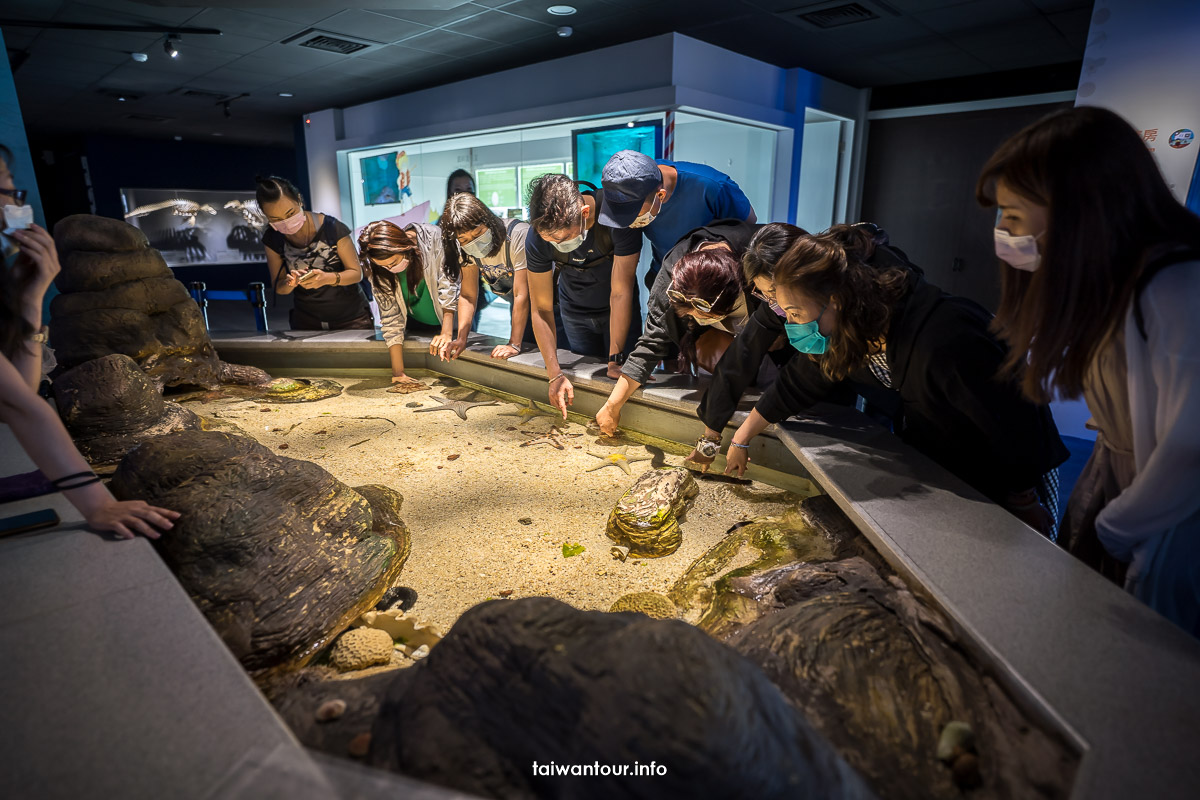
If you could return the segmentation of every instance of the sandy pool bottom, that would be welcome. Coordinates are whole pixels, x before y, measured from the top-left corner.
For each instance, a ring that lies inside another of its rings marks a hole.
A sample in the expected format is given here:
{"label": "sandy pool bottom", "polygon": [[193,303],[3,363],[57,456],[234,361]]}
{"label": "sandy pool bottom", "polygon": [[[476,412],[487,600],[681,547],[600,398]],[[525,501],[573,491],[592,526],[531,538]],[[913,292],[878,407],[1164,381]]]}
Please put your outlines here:
{"label": "sandy pool bottom", "polygon": [[[695,560],[723,538],[739,521],[782,514],[802,497],[759,482],[734,483],[714,477],[699,477],[699,495],[682,526],[683,545],[665,558],[615,560],[605,530],[609,514],[624,492],[650,467],[683,465],[685,447],[664,448],[628,441],[599,439],[582,424],[547,415],[517,416],[522,405],[497,399],[495,405],[470,407],[465,421],[451,410],[425,411],[452,399],[492,400],[454,380],[424,377],[431,389],[406,395],[387,393],[388,378],[334,378],[346,388],[341,395],[316,402],[266,405],[241,399],[187,404],[200,415],[233,424],[279,454],[315,462],[347,485],[384,484],[403,494],[402,516],[411,534],[411,553],[396,584],[414,589],[419,596],[411,614],[446,631],[464,611],[485,600],[499,597],[552,596],[581,609],[607,610],[622,594],[643,591],[666,592]],[[565,434],[562,451],[547,443],[526,444],[549,432],[554,425]],[[599,458],[627,448],[631,474]],[[563,543],[583,545],[582,553],[564,558]]]}

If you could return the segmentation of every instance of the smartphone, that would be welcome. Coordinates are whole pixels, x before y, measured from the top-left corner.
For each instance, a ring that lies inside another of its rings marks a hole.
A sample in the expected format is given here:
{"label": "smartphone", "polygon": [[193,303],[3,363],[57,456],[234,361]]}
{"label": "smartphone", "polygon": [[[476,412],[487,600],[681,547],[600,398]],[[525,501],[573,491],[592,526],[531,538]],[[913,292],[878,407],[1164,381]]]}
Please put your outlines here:
{"label": "smartphone", "polygon": [[302,283],[314,278],[319,274],[320,270],[315,270],[315,269],[307,272],[302,275],[298,280],[298,282]]}
{"label": "smartphone", "polygon": [[0,536],[4,536],[17,534],[48,527],[52,527],[60,523],[60,519],[54,509],[46,509],[0,519]]}

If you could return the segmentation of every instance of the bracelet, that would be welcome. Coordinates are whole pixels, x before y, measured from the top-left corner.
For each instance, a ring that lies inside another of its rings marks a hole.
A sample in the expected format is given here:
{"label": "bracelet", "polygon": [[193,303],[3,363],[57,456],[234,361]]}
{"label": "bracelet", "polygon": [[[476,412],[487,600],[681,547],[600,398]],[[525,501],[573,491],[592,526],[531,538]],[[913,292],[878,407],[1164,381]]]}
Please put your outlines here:
{"label": "bracelet", "polygon": [[340,286],[340,277],[341,273],[336,271],[335,276],[335,286]]}
{"label": "bracelet", "polygon": [[95,471],[88,470],[88,471],[72,474],[50,481],[50,483],[57,491],[65,491],[80,488],[103,480],[93,472]]}
{"label": "bracelet", "polygon": [[748,450],[750,445],[746,444],[740,444],[731,440],[730,445],[732,447],[736,447],[742,449]]}
{"label": "bracelet", "polygon": [[507,346],[511,347],[516,349],[520,354],[522,347],[521,343],[515,343],[509,342]]}
{"label": "bracelet", "polygon": [[548,380],[548,384],[553,384],[557,379],[564,377],[564,373],[560,371],[560,372],[553,377]]}

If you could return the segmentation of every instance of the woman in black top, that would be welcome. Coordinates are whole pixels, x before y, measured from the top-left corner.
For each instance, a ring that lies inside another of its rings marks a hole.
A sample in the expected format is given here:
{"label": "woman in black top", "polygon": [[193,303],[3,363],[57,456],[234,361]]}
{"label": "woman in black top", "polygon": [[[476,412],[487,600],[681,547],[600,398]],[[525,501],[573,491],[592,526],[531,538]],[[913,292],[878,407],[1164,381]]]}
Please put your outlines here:
{"label": "woman in black top", "polygon": [[742,331],[758,303],[743,281],[738,260],[754,232],[755,225],[741,220],[729,219],[716,221],[690,232],[669,251],[650,291],[643,334],[622,366],[616,386],[596,416],[596,423],[606,435],[615,435],[619,424],[621,410],[633,392],[646,383],[657,364],[669,356],[674,345],[689,364],[711,371],[734,337]]}
{"label": "woman in black top", "polygon": [[274,290],[279,294],[294,294],[294,307],[290,314],[290,328],[298,330],[374,329],[374,322],[365,296],[359,284],[362,278],[358,257],[347,226],[333,217],[304,210],[302,194],[286,179],[276,177],[264,178],[258,177],[256,194],[257,202],[271,225],[262,238]]}
{"label": "woman in black top", "polygon": [[775,301],[786,314],[785,331],[798,354],[787,363],[771,392],[764,396],[732,438],[726,473],[744,473],[747,443],[770,424],[788,418],[850,385],[857,393],[894,406],[894,430],[902,439],[1047,536],[1054,537],[1057,496],[1056,468],[1069,457],[1047,407],[1025,400],[1016,381],[997,381],[996,374],[1008,351],[989,331],[990,313],[972,301],[949,295],[932,285],[895,250],[884,260],[875,251],[887,249],[872,230],[841,224],[818,236],[800,236],[777,263],[774,275]]}

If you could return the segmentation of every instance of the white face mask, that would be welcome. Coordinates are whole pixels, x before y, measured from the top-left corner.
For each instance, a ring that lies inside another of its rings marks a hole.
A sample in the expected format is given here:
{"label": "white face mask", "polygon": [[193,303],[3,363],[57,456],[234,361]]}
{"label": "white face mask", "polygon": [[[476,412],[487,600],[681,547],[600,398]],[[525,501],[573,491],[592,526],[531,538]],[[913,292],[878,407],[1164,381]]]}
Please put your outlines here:
{"label": "white face mask", "polygon": [[462,246],[463,250],[470,256],[480,259],[484,258],[491,250],[493,242],[493,236],[492,231],[488,230],[471,242]]}
{"label": "white face mask", "polygon": [[384,266],[385,269],[394,274],[404,272],[407,268],[410,262],[409,258],[405,257],[394,266]]}
{"label": "white face mask", "polygon": [[16,230],[27,229],[33,224],[33,210],[32,206],[24,205],[25,206],[4,205],[3,210],[5,221],[5,225],[4,234],[9,235]]}
{"label": "white face mask", "polygon": [[1038,250],[1037,239],[1044,234],[1015,236],[999,228],[994,228],[994,235],[995,252],[998,258],[1018,270],[1033,272],[1040,268],[1041,256]]}
{"label": "white face mask", "polygon": [[586,228],[585,224],[586,220],[581,216],[580,232],[576,237],[560,242],[553,242],[551,243],[558,251],[566,253],[572,252],[582,244],[586,237]]}
{"label": "white face mask", "polygon": [[[661,211],[661,205],[656,194],[650,210],[643,214],[637,217],[634,221],[630,223],[629,227],[635,229],[644,227],[650,224],[657,216]],[[654,211],[657,205],[659,211]]]}

